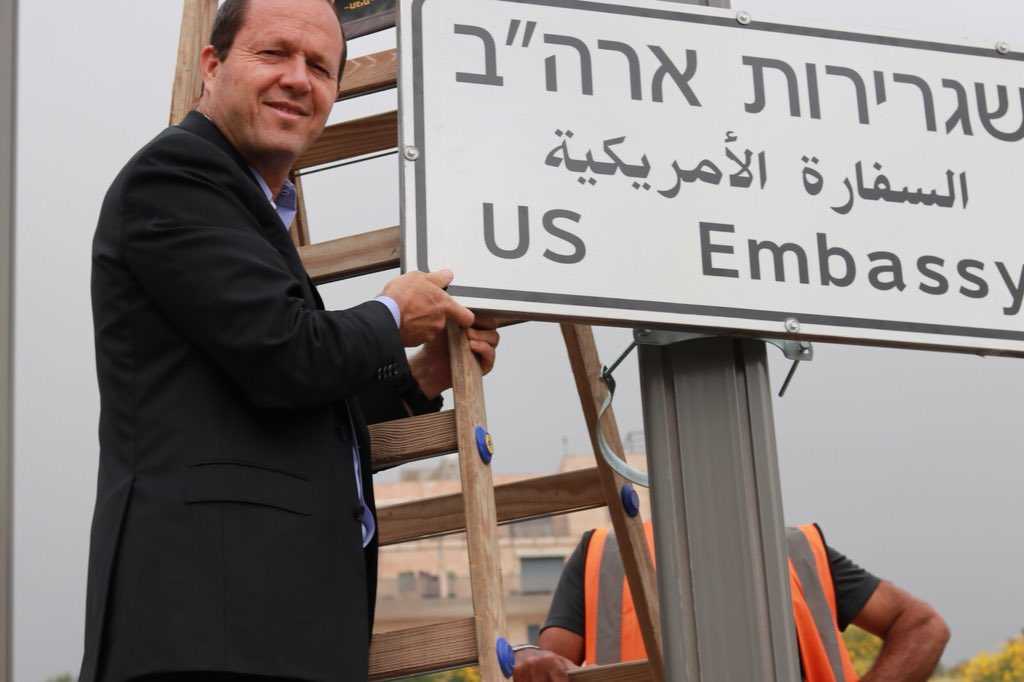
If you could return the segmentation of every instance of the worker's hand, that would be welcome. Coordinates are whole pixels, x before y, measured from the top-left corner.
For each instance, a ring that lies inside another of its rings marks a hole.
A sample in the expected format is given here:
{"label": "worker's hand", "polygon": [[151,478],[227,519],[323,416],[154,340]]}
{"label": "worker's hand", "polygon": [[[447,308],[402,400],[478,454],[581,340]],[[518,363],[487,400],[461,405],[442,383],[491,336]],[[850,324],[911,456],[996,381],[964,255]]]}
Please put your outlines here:
{"label": "worker's hand", "polygon": [[500,336],[497,330],[497,324],[496,320],[488,316],[481,315],[476,317],[472,327],[465,331],[469,344],[470,349],[479,362],[483,375],[488,374],[493,368],[496,361],[496,350],[500,340]]}
{"label": "worker's hand", "polygon": [[571,661],[555,653],[541,649],[524,649],[516,652],[515,666],[513,676],[513,682],[568,682],[568,672],[578,668]]}
{"label": "worker's hand", "polygon": [[[447,333],[442,332],[429,342],[416,354],[410,360],[410,370],[421,390],[431,400],[452,385]],[[463,331],[468,339],[470,348],[480,364],[482,373],[486,375],[493,368],[496,358],[496,349],[500,340],[494,319],[484,316],[477,316],[472,327]]]}
{"label": "worker's hand", "polygon": [[448,319],[465,328],[471,327],[475,316],[470,310],[459,304],[444,291],[453,279],[453,273],[447,269],[429,273],[413,271],[391,280],[381,293],[393,299],[399,307],[401,320],[399,332],[404,347],[414,347],[435,340],[445,328]]}

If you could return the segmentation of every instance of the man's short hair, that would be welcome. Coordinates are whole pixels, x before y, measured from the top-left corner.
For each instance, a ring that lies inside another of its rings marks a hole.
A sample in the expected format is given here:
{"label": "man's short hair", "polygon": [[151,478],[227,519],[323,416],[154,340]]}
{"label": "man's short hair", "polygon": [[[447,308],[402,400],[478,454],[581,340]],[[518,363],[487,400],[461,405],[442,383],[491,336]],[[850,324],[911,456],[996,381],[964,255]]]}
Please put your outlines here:
{"label": "man's short hair", "polygon": [[[225,0],[218,10],[213,26],[209,42],[219,60],[224,61],[228,56],[238,33],[243,25],[249,8],[250,0]],[[343,43],[339,65],[338,80],[340,83],[347,56],[347,41],[343,39]],[[332,7],[344,37],[344,30],[341,15],[341,10],[334,0],[326,0]]]}

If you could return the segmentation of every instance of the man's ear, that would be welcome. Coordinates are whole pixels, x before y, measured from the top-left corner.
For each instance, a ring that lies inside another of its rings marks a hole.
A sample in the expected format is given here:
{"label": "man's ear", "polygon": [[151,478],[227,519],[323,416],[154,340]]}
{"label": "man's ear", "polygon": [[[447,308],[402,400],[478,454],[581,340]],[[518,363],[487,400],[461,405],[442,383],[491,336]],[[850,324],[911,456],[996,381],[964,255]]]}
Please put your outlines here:
{"label": "man's ear", "polygon": [[217,56],[215,48],[211,45],[207,45],[200,51],[199,67],[203,82],[203,93],[210,92],[214,89],[214,85],[218,74],[221,61]]}

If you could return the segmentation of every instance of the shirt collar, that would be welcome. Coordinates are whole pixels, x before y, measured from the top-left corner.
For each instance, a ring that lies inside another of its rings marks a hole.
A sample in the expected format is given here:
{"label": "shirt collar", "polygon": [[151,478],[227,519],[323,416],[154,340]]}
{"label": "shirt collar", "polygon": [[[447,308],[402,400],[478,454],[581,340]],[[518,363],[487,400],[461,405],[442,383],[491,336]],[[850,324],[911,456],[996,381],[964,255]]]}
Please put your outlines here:
{"label": "shirt collar", "polygon": [[297,211],[297,194],[295,186],[290,180],[286,179],[278,196],[274,197],[268,185],[259,172],[250,167],[251,172],[268,201],[277,213],[285,229],[289,229]]}

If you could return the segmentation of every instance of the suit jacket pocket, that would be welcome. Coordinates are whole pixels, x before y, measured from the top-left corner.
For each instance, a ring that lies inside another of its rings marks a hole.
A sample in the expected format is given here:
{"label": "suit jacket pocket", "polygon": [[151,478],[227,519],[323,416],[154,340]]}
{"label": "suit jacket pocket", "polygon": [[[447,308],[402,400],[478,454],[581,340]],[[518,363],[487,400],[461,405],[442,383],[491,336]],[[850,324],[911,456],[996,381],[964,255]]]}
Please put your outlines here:
{"label": "suit jacket pocket", "polygon": [[299,476],[249,463],[239,462],[210,462],[191,465],[185,472],[184,498],[186,503],[232,502],[262,505],[281,509],[301,515],[311,515],[313,491],[309,481]]}

